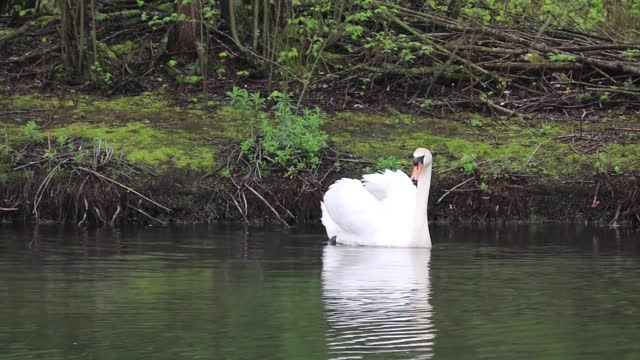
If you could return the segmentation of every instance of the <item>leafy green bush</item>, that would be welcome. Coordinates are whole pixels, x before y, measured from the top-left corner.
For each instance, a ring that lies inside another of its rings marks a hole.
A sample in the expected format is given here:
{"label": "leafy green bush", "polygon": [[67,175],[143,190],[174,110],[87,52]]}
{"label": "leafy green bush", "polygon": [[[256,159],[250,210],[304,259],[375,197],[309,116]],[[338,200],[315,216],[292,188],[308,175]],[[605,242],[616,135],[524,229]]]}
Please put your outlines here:
{"label": "leafy green bush", "polygon": [[20,142],[40,142],[44,140],[44,134],[38,129],[38,125],[34,121],[30,121],[22,127],[19,134],[14,138]]}
{"label": "leafy green bush", "polygon": [[259,136],[261,137],[263,150],[268,154],[274,155],[277,162],[286,167],[294,167],[299,169],[307,167],[313,168],[319,165],[320,161],[319,153],[326,145],[327,134],[320,127],[322,123],[321,112],[319,108],[309,109],[304,109],[300,115],[294,113],[289,94],[285,93],[278,93],[275,97],[276,103],[275,108],[275,123],[270,122],[267,116],[262,116],[259,128]]}
{"label": "leafy green bush", "polygon": [[609,162],[607,157],[605,153],[598,153],[598,154],[594,163],[594,169],[596,173],[606,173]]}
{"label": "leafy green bush", "polygon": [[462,158],[461,159],[463,172],[467,175],[469,175],[473,173],[476,169],[478,165],[477,166],[475,155],[463,154]]}
{"label": "leafy green bush", "polygon": [[289,93],[276,91],[270,95],[268,99],[275,102],[272,118],[262,110],[267,101],[258,92],[252,93],[234,86],[228,93],[231,107],[238,110],[255,110],[256,117],[253,122],[251,135],[240,144],[244,154],[248,153],[256,146],[260,146],[262,154],[276,163],[290,170],[317,167],[320,163],[319,153],[326,145],[327,134],[321,129],[322,121],[322,115],[319,108],[305,109],[300,113],[295,112]]}
{"label": "leafy green bush", "polygon": [[388,157],[382,157],[378,159],[375,166],[378,171],[389,169],[390,170],[396,170],[400,169],[403,165],[401,161],[401,160],[394,156],[390,156]]}

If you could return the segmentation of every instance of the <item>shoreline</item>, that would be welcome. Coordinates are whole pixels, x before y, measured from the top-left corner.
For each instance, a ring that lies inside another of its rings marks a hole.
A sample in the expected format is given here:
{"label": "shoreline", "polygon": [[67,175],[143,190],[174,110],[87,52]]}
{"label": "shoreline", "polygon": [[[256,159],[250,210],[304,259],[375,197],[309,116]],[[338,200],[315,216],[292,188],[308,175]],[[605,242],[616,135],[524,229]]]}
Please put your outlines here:
{"label": "shoreline", "polygon": [[[291,225],[318,222],[320,197],[337,178],[353,177],[390,167],[407,171],[411,165],[408,156],[414,147],[427,146],[434,154],[434,177],[429,202],[430,219],[434,221],[467,222],[511,221],[515,222],[572,221],[640,225],[640,158],[634,155],[640,147],[640,138],[636,131],[610,130],[640,128],[640,117],[633,113],[607,118],[592,117],[580,124],[550,118],[544,114],[525,122],[517,118],[491,117],[477,113],[460,113],[441,118],[395,111],[381,112],[359,111],[322,113],[320,130],[327,136],[326,147],[318,153],[319,165],[296,168],[265,160],[252,137],[257,117],[272,116],[269,112],[240,109],[225,104],[225,99],[217,102],[178,103],[160,91],[136,96],[106,98],[84,94],[66,95],[46,93],[8,96],[0,100],[5,115],[0,120],[4,135],[4,159],[0,164],[0,222],[66,222],[78,224],[163,223],[206,223],[224,221],[269,222]],[[247,139],[252,139],[248,149],[242,149]],[[583,133],[578,137],[578,124]]]}

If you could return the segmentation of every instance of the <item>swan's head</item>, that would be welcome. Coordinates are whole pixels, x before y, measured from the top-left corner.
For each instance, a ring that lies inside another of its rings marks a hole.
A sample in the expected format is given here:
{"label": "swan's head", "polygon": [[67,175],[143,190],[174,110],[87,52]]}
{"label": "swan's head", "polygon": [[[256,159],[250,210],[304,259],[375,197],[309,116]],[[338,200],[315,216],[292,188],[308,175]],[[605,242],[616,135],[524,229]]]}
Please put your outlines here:
{"label": "swan's head", "polygon": [[424,148],[418,148],[414,151],[413,158],[413,171],[411,177],[411,179],[416,187],[417,185],[418,179],[424,168],[432,164],[432,154],[428,149]]}

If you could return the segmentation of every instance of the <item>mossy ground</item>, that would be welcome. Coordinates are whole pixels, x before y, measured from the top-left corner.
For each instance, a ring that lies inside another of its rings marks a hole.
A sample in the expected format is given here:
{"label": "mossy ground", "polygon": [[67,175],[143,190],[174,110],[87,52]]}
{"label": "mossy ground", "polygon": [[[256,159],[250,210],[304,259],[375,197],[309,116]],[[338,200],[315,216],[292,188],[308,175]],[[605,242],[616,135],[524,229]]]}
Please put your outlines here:
{"label": "mossy ground", "polygon": [[[411,153],[417,147],[428,147],[434,154],[433,203],[430,212],[432,219],[484,219],[488,216],[512,219],[611,219],[618,205],[623,204],[628,217],[635,216],[635,191],[640,170],[640,132],[627,130],[640,128],[639,114],[610,114],[583,122],[543,117],[529,119],[492,117],[464,112],[441,118],[400,113],[391,108],[384,112],[354,111],[325,114],[323,128],[328,134],[328,145],[339,152],[351,154],[375,164],[380,159],[401,159],[383,162],[409,170]],[[236,189],[220,166],[226,164],[231,150],[248,137],[257,117],[254,111],[233,109],[224,105],[224,101],[193,98],[188,101],[176,101],[161,89],[155,92],[135,96],[107,98],[83,94],[47,95],[16,95],[0,98],[0,151],[7,142],[10,146],[36,142],[41,151],[47,151],[47,144],[75,138],[111,145],[131,162],[160,176],[150,178],[144,175],[126,180],[128,185],[146,192],[176,211],[169,218],[188,221],[209,221],[213,219],[238,219],[224,194],[229,189]],[[327,184],[342,176],[357,176],[376,167],[347,161],[341,164],[323,163]],[[308,193],[305,201],[295,201],[296,213],[305,221],[316,221],[320,216],[317,205],[322,195],[319,190]],[[6,189],[20,189],[31,173],[19,171],[7,171],[13,165],[0,163],[0,182]],[[458,195],[449,196],[443,203],[435,202],[451,187],[474,175],[473,187]],[[264,186],[285,194],[295,181],[274,176]],[[602,182],[608,190],[598,196],[599,205],[592,207],[596,185]],[[249,217],[262,220],[270,210],[258,206]],[[581,132],[586,136],[570,137]],[[261,174],[268,177],[269,168]],[[41,180],[35,179],[35,189]]]}
{"label": "mossy ground", "polygon": [[[447,119],[381,114],[370,114],[354,112],[337,113],[329,118],[327,126],[338,149],[371,158],[393,156],[406,159],[405,164],[409,163],[408,157],[416,147],[428,147],[434,154],[434,171],[441,172],[443,176],[455,176],[469,159],[474,159],[478,171],[487,175],[536,174],[542,182],[551,182],[596,174],[594,166],[598,160],[598,153],[585,154],[574,151],[564,136],[578,132],[578,124],[542,119],[525,120],[516,118],[495,118],[469,113],[456,114]],[[640,170],[640,158],[635,156],[640,148],[636,136],[632,133],[613,137],[602,142],[600,160],[604,159],[604,171],[612,171],[634,173]],[[623,121],[583,123],[583,133],[600,132],[612,127],[632,127],[640,123],[639,117]]]}
{"label": "mossy ground", "polygon": [[[409,166],[409,156],[414,148],[421,146],[431,149],[435,156],[434,169],[442,178],[459,176],[465,162],[474,162],[477,171],[486,175],[525,174],[537,175],[538,181],[551,183],[563,180],[595,175],[597,162],[604,166],[603,170],[621,174],[638,172],[640,168],[640,145],[635,133],[617,133],[602,140],[597,152],[585,153],[576,152],[563,136],[578,132],[579,125],[576,121],[550,120],[544,119],[498,118],[469,113],[455,114],[448,118],[440,118],[402,114],[391,108],[384,113],[355,111],[327,114],[324,126],[329,135],[329,143],[339,151],[351,153],[372,161],[384,157],[395,156]],[[56,95],[15,95],[0,99],[0,107],[9,111],[39,110],[39,111],[5,116],[3,126],[9,135],[30,120],[35,120],[44,132],[52,136],[79,137],[104,140],[122,150],[130,161],[150,167],[159,173],[171,168],[206,172],[214,168],[224,143],[242,140],[249,132],[251,115],[220,106],[218,102],[201,100],[179,104],[160,91],[138,95],[107,98],[76,94]],[[613,127],[638,127],[640,117],[636,115],[622,116],[612,114],[606,118],[584,122],[582,126],[583,133],[602,133]]]}

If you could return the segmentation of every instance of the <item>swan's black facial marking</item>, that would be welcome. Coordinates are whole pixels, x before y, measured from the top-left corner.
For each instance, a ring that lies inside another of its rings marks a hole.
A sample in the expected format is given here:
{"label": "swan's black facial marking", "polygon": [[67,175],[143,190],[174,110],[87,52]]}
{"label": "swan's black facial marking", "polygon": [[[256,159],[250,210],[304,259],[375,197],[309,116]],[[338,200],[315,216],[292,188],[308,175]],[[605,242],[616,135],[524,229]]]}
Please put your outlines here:
{"label": "swan's black facial marking", "polygon": [[418,180],[417,179],[412,179],[412,181],[415,187],[416,186],[417,188]]}
{"label": "swan's black facial marking", "polygon": [[419,164],[417,163],[423,163],[424,159],[424,154],[423,156],[415,157],[413,159],[413,165],[416,166]]}

